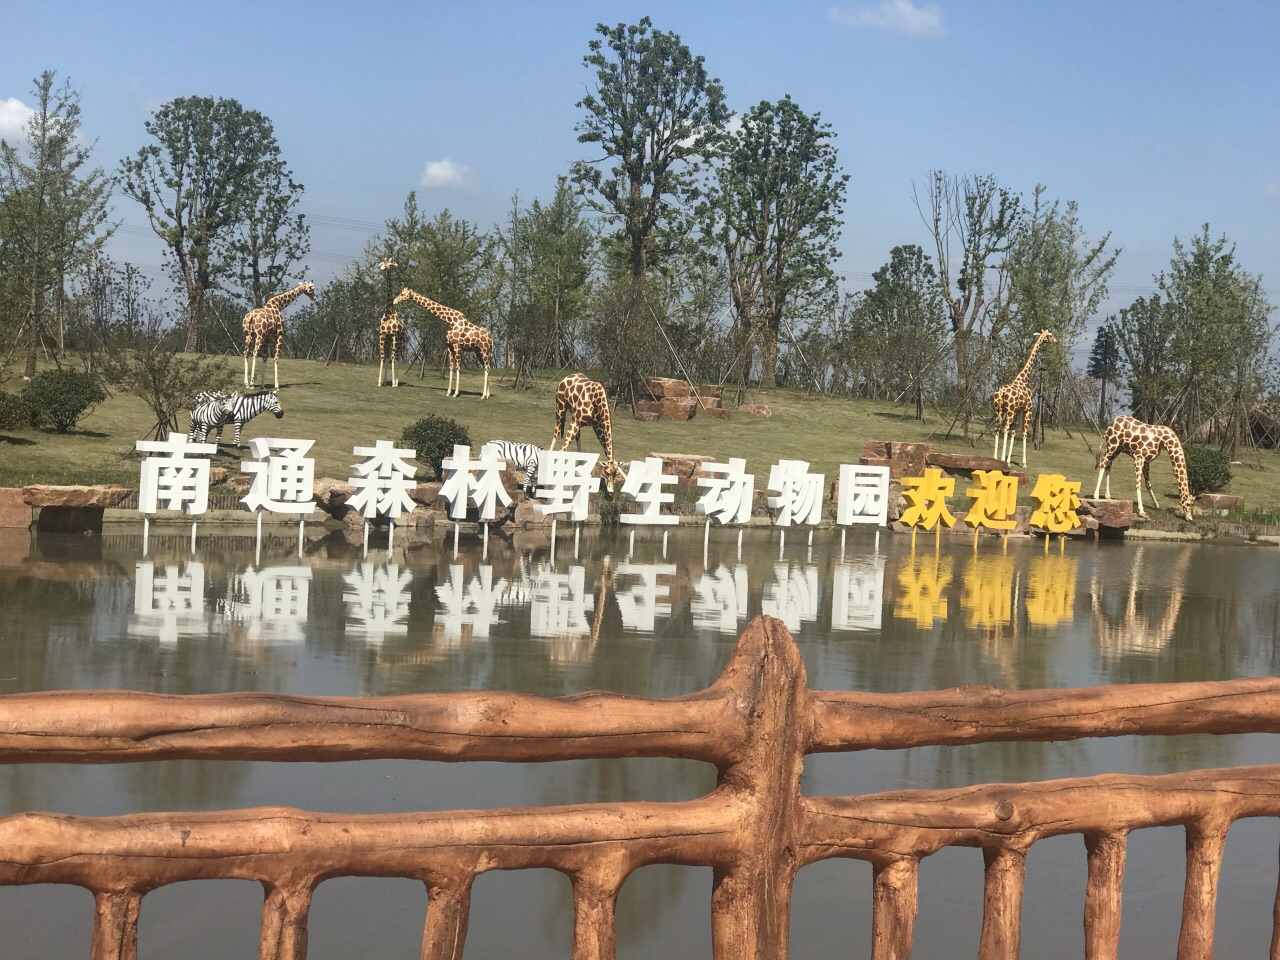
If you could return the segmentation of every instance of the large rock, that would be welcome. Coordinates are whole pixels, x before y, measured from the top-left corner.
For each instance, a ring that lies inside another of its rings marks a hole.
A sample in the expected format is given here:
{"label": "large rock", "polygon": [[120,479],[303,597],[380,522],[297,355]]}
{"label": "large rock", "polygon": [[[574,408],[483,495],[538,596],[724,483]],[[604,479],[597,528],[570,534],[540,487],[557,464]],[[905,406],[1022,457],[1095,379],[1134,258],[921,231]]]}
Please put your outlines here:
{"label": "large rock", "polygon": [[1008,465],[1003,461],[992,457],[963,454],[932,452],[926,458],[926,465],[935,466],[949,473],[957,473],[969,475],[975,470],[992,471],[998,470],[1010,476]]}
{"label": "large rock", "polygon": [[915,442],[904,442],[894,441],[889,444],[889,456],[891,460],[898,461],[904,464],[907,476],[922,476],[927,465],[929,456],[934,452],[931,444]]}
{"label": "large rock", "polygon": [[523,500],[517,504],[514,516],[514,521],[517,526],[524,527],[550,527],[554,518],[549,515],[542,516],[537,514],[534,509],[535,501],[531,500]]}
{"label": "large rock", "polygon": [[671,378],[651,377],[646,380],[646,387],[650,395],[658,400],[670,398],[689,398],[692,393],[690,386],[686,381]]}
{"label": "large rock", "polygon": [[1201,512],[1224,516],[1230,512],[1237,512],[1245,510],[1245,501],[1243,497],[1231,495],[1205,493],[1196,498],[1195,509]]}
{"label": "large rock", "polygon": [[729,421],[731,417],[730,411],[718,406],[709,406],[704,408],[704,412],[708,415],[718,420],[725,421]]}
{"label": "large rock", "polygon": [[1124,530],[1132,527],[1134,516],[1132,500],[1118,500],[1096,499],[1080,497],[1081,505],[1077,512],[1082,521],[1087,517],[1096,521],[1099,530]]}
{"label": "large rock", "polygon": [[698,395],[704,399],[709,400],[713,399],[718,400],[723,399],[723,385],[701,385],[697,387]]}
{"label": "large rock", "polygon": [[128,488],[118,485],[31,485],[23,488],[22,494],[23,502],[31,506],[46,507],[77,507],[110,508],[116,506],[125,500],[131,492]]}
{"label": "large rock", "polygon": [[639,409],[641,403],[637,403],[637,411],[634,415],[634,419],[638,421],[651,423],[660,421],[662,419],[660,411],[645,411]]}
{"label": "large rock", "polygon": [[714,462],[714,457],[699,455],[660,453],[650,453],[649,456],[660,458],[663,462],[662,473],[677,477],[677,487],[696,487],[696,476],[703,463]]}
{"label": "large rock", "polygon": [[772,415],[770,407],[765,404],[741,404],[735,410],[746,414],[763,418],[770,419]]}
{"label": "large rock", "polygon": [[669,398],[636,402],[637,419],[641,415],[650,416],[656,414],[658,417],[680,421],[686,421],[690,419],[696,414],[698,407],[698,401],[691,397]]}

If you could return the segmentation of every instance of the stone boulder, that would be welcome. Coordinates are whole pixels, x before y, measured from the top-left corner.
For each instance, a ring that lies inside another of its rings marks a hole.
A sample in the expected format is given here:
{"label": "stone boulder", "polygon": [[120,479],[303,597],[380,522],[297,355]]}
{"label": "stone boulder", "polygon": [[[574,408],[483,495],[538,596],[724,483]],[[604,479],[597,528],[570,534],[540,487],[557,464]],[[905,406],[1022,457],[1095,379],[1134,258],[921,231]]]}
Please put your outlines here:
{"label": "stone boulder", "polygon": [[652,411],[640,409],[642,402],[637,402],[637,411],[634,415],[634,419],[638,421],[651,423],[660,421],[662,419],[660,411]]}
{"label": "stone boulder", "polygon": [[859,461],[860,465],[888,466],[891,479],[899,480],[905,477],[922,476],[932,452],[932,446],[926,443],[866,441]]}
{"label": "stone boulder", "polygon": [[230,474],[226,467],[214,466],[210,466],[209,479],[210,486],[215,486],[224,483]]}
{"label": "stone boulder", "polygon": [[671,398],[689,398],[692,394],[691,386],[685,381],[671,378],[657,377],[651,377],[646,379],[646,388],[648,392],[654,399],[659,400]]}
{"label": "stone boulder", "polygon": [[729,421],[731,417],[730,411],[718,406],[709,406],[703,409],[706,414],[718,420],[725,421]]}
{"label": "stone boulder", "polygon": [[992,471],[998,470],[1007,476],[1016,476],[1024,480],[1026,475],[1012,471],[1005,462],[992,457],[953,453],[931,452],[926,458],[926,465],[941,468],[947,475],[969,478],[975,470]]}
{"label": "stone boulder", "polygon": [[108,508],[117,506],[127,498],[132,491],[118,484],[81,486],[77,485],[31,485],[23,488],[22,495],[23,502],[31,506],[45,507]]}
{"label": "stone boulder", "polygon": [[1118,500],[1096,499],[1080,497],[1081,505],[1077,512],[1083,524],[1086,518],[1096,521],[1098,531],[1122,531],[1132,527],[1134,518],[1133,502],[1128,500]]}
{"label": "stone boulder", "polygon": [[677,477],[677,488],[689,488],[696,487],[696,477],[700,468],[703,463],[715,462],[713,457],[701,455],[658,453],[650,453],[649,456],[660,458],[663,462],[662,473]]}
{"label": "stone boulder", "polygon": [[25,501],[23,497],[24,492],[22,488],[0,488],[0,528],[29,528],[33,519],[33,507]]}
{"label": "stone boulder", "polygon": [[750,415],[766,419],[770,419],[772,415],[770,407],[765,404],[741,404],[735,410]]}
{"label": "stone boulder", "polygon": [[1243,497],[1231,495],[1205,493],[1196,498],[1195,511],[1215,515],[1225,516],[1230,512],[1237,512],[1245,510],[1245,501]]}

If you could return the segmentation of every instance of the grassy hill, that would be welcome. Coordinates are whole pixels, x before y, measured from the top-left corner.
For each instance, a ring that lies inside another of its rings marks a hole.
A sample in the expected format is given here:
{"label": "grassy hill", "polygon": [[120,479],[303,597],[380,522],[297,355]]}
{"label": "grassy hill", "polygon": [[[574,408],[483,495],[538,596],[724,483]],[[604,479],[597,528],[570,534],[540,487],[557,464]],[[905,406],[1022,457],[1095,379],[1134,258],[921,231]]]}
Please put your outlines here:
{"label": "grassy hill", "polygon": [[[446,398],[444,375],[431,368],[421,380],[417,370],[404,374],[399,388],[375,387],[376,367],[287,359],[281,362],[283,421],[264,414],[247,424],[244,435],[313,438],[317,476],[349,477],[353,447],[382,439],[398,440],[404,427],[429,413],[451,417],[466,426],[476,447],[488,439],[510,439],[546,445],[552,436],[556,374],[548,371],[533,389],[512,389],[510,373],[492,372],[492,398],[479,400],[480,372],[467,367],[460,398]],[[687,423],[634,421],[627,406],[615,411],[613,429],[617,457],[623,461],[656,452],[745,457],[760,490],[767,484],[769,467],[779,459],[805,459],[832,480],[841,462],[856,462],[866,440],[927,441],[940,451],[991,455],[995,441],[988,428],[972,439],[946,434],[949,423],[934,412],[917,422],[909,408],[886,403],[815,397],[794,390],[759,391],[752,399],[769,405],[774,415],[768,420],[737,413],[726,423],[701,414]],[[0,435],[0,487],[36,483],[117,483],[136,487],[139,470],[133,444],[149,430],[149,409],[136,398],[118,392],[66,436],[29,430]],[[1051,430],[1043,450],[1030,449],[1031,475],[1052,471],[1082,482],[1082,494],[1093,494],[1097,435]],[[1229,492],[1245,497],[1249,510],[1280,510],[1280,453],[1242,451]],[[1161,456],[1152,467],[1152,481],[1164,507],[1176,502],[1176,486],[1167,456]],[[1112,470],[1112,495],[1133,496],[1133,461],[1121,457]],[[249,452],[231,447],[229,429],[215,463],[237,471]],[[584,452],[599,449],[590,430],[581,438]]]}

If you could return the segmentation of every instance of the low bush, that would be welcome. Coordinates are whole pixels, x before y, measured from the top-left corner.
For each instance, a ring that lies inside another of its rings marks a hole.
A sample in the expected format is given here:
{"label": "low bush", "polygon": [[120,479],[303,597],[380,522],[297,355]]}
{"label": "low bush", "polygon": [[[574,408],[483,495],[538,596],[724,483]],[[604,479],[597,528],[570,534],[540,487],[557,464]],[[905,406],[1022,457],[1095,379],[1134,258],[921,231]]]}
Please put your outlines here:
{"label": "low bush", "polygon": [[401,446],[413,448],[418,461],[433,468],[436,478],[441,480],[443,471],[442,463],[445,458],[451,455],[455,444],[471,445],[471,440],[468,431],[464,426],[451,419],[429,414],[405,429],[400,440]]}
{"label": "low bush", "polygon": [[1202,447],[1193,447],[1186,450],[1188,479],[1191,494],[1196,497],[1203,493],[1215,493],[1224,490],[1230,483],[1232,478],[1229,455],[1225,451]]}
{"label": "low bush", "polygon": [[78,422],[88,416],[107,396],[98,377],[81,371],[66,369],[51,369],[38,374],[28,383],[21,396],[29,409],[34,422],[43,429],[66,434]]}
{"label": "low bush", "polygon": [[11,394],[0,391],[0,430],[26,428],[34,425],[31,410],[22,396],[17,394]]}

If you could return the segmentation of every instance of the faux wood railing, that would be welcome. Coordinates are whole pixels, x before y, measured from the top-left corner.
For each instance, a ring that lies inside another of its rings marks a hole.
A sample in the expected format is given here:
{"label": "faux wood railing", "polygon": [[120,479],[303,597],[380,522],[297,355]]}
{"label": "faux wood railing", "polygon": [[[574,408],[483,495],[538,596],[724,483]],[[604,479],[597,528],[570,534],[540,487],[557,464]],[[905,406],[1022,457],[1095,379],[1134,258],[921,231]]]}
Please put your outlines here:
{"label": "faux wood railing", "polygon": [[[1026,853],[1039,839],[1069,833],[1082,834],[1089,858],[1084,918],[1087,958],[1117,956],[1127,833],[1139,828],[1182,824],[1187,830],[1187,865],[1179,959],[1211,957],[1217,884],[1227,829],[1240,817],[1280,816],[1280,765],[1157,776],[1120,775],[848,797],[803,797],[798,784],[805,753],[1004,741],[1043,741],[1124,735],[1280,732],[1280,678],[1009,693],[984,686],[905,695],[808,691],[800,652],[782,622],[761,616],[748,624],[720,680],[699,694],[656,701],[599,693],[551,699],[491,691],[378,698],[313,698],[261,693],[173,696],[123,692],[66,692],[0,696],[0,762],[131,762],[179,758],[316,761],[384,759],[523,761],[659,756],[705,761],[719,768],[718,787],[700,800],[386,815],[332,815],[285,808],[87,818],[28,812],[0,819],[0,884],[61,883],[86,886],[96,898],[91,960],[134,960],[141,897],[158,887],[183,880],[230,878],[259,880],[265,889],[259,957],[303,960],[311,895],[322,880],[344,876],[408,877],[426,884],[428,903],[421,957],[432,960],[462,957],[474,877],[491,870],[551,867],[571,878],[575,909],[574,960],[604,960],[615,956],[614,902],[630,872],[653,863],[712,866],[712,939],[716,959],[783,960],[787,954],[792,883],[799,868],[829,857],[857,858],[873,864],[873,958],[909,958],[917,912],[920,859],[948,846],[980,847],[985,857],[984,914],[978,956],[984,960],[1018,956]],[[1271,957],[1280,960],[1280,939],[1273,935]]]}

